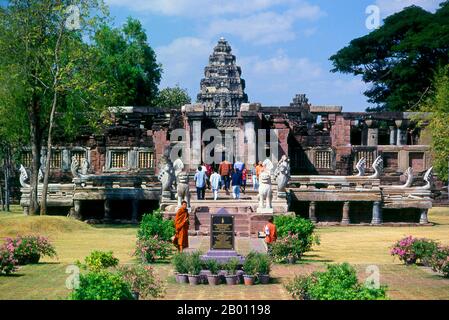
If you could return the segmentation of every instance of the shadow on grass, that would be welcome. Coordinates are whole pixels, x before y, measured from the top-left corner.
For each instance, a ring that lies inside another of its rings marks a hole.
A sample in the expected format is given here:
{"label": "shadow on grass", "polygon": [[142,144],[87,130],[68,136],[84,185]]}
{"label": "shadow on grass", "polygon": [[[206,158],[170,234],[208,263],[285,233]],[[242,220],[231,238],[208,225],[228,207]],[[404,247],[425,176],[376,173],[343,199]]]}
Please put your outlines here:
{"label": "shadow on grass", "polygon": [[5,275],[0,275],[0,279],[5,278],[19,278],[25,276],[24,272],[23,274],[21,273],[11,273],[13,274]]}
{"label": "shadow on grass", "polygon": [[136,231],[139,227],[139,225],[137,224],[93,224],[92,227],[98,229],[136,229]]}

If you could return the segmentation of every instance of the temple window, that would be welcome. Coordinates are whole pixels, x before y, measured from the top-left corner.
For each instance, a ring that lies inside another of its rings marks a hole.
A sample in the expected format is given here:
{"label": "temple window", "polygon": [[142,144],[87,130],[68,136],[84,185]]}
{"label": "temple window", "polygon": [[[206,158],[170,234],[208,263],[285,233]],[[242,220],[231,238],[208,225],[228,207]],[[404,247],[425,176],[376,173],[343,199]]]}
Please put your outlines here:
{"label": "temple window", "polygon": [[50,165],[50,169],[60,169],[62,166],[62,156],[61,151],[57,151],[53,150],[51,154]]}
{"label": "temple window", "polygon": [[32,164],[32,153],[29,151],[27,151],[22,153],[22,164],[27,168],[31,168]]}
{"label": "temple window", "polygon": [[384,168],[387,169],[397,169],[398,167],[398,153],[396,152],[384,152],[383,154]]}
{"label": "temple window", "polygon": [[332,167],[332,163],[331,158],[332,160],[332,155],[331,151],[316,151],[315,158],[315,167],[318,169],[331,169]]}
{"label": "temple window", "polygon": [[128,153],[123,151],[112,151],[111,154],[111,168],[116,169],[126,168],[128,165]]}
{"label": "temple window", "polygon": [[152,152],[139,152],[139,154],[138,165],[140,169],[147,169],[154,168],[154,153]]}
{"label": "temple window", "polygon": [[361,158],[365,158],[366,160],[366,168],[371,168],[375,159],[376,159],[377,155],[376,151],[372,150],[358,150],[356,152],[354,164],[354,168],[357,163]]}
{"label": "temple window", "polygon": [[80,165],[83,158],[84,160],[86,157],[86,152],[84,151],[73,151],[72,150],[71,155],[73,158],[74,156]]}
{"label": "temple window", "polygon": [[409,166],[412,167],[415,172],[421,172],[425,170],[424,163],[424,153],[420,152],[410,152],[409,155]]}

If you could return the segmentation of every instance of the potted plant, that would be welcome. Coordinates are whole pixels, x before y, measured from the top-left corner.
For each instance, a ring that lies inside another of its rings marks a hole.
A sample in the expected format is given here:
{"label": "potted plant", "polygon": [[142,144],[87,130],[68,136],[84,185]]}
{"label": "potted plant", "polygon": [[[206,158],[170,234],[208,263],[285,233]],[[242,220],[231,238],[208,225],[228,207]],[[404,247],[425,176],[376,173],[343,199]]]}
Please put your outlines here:
{"label": "potted plant", "polygon": [[184,253],[176,253],[173,257],[172,261],[175,271],[176,281],[181,284],[187,284],[188,282],[188,271],[189,273],[188,266],[187,255]]}
{"label": "potted plant", "polygon": [[257,257],[257,275],[258,279],[261,284],[268,284],[270,280],[271,262],[271,260],[268,255],[262,254],[258,254]]}
{"label": "potted plant", "polygon": [[210,259],[205,262],[206,269],[210,272],[209,273],[207,276],[207,278],[209,285],[215,286],[219,284],[219,281],[220,279],[218,274],[219,270],[219,265],[217,261],[213,259]]}
{"label": "potted plant", "polygon": [[254,285],[255,281],[255,276],[257,272],[257,257],[256,253],[251,252],[245,259],[245,261],[243,265],[244,275],[244,284],[247,285]]}
{"label": "potted plant", "polygon": [[187,261],[188,259],[188,277],[190,285],[198,285],[200,281],[200,275],[202,268],[202,264],[201,257],[200,259],[201,253],[199,252],[194,252],[189,255]]}
{"label": "potted plant", "polygon": [[237,283],[237,278],[236,271],[240,263],[240,262],[238,259],[234,258],[231,259],[230,259],[226,265],[226,269],[227,273],[225,277],[227,285],[236,285]]}

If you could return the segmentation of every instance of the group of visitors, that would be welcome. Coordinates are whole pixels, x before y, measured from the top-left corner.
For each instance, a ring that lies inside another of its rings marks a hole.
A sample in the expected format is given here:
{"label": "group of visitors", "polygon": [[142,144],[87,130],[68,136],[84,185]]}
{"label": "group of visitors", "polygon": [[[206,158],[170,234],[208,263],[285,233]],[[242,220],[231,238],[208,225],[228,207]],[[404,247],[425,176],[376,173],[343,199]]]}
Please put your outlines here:
{"label": "group of visitors", "polygon": [[246,191],[247,179],[250,174],[252,181],[254,191],[258,191],[259,185],[259,176],[263,169],[262,162],[257,163],[251,168],[249,173],[244,163],[240,161],[235,162],[233,166],[228,160],[223,160],[219,165],[217,170],[209,164],[203,164],[197,168],[197,171],[194,178],[196,186],[198,200],[205,200],[205,194],[206,188],[211,189],[213,193],[214,200],[218,199],[219,190],[224,189],[228,195],[232,185],[232,194],[234,199],[240,199],[241,192],[245,193]]}

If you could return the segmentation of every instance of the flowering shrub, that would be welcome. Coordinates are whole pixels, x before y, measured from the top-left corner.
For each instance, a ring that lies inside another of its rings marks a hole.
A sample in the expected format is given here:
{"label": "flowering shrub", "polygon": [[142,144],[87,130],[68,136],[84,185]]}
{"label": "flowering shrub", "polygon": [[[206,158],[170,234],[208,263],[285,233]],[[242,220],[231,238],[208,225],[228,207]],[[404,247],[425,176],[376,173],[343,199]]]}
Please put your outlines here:
{"label": "flowering shrub", "polygon": [[309,247],[308,245],[304,245],[304,241],[296,234],[292,234],[280,239],[276,241],[272,244],[271,253],[274,259],[278,262],[282,262],[291,259],[296,260],[300,259],[303,254]]}
{"label": "flowering shrub", "polygon": [[151,263],[157,260],[163,260],[167,258],[171,254],[173,250],[173,245],[171,242],[163,240],[156,235],[151,238],[146,240],[142,239],[137,240],[136,249],[133,255],[140,257],[143,263]]}
{"label": "flowering shrub", "polygon": [[432,258],[430,259],[432,267],[433,270],[442,273],[444,277],[449,277],[449,246],[441,246],[443,247],[439,247],[437,251],[433,254]]}
{"label": "flowering shrub", "polygon": [[13,253],[15,259],[19,265],[23,265],[37,263],[42,256],[55,257],[56,253],[54,246],[52,245],[47,237],[39,236],[19,236],[14,239],[10,238],[6,238],[3,248]]}
{"label": "flowering shrub", "polygon": [[0,248],[0,275],[4,274],[8,275],[15,271],[16,271],[17,260],[14,257],[14,255],[13,248]]}
{"label": "flowering shrub", "polygon": [[119,268],[119,273],[124,281],[128,284],[133,292],[137,292],[142,299],[147,300],[154,298],[163,297],[165,289],[162,283],[156,276],[154,270],[151,266],[135,265],[127,265]]}
{"label": "flowering shrub", "polygon": [[398,241],[392,248],[390,252],[393,256],[398,256],[400,260],[407,264],[413,264],[418,261],[425,265],[430,265],[430,260],[433,255],[438,247],[438,243],[432,240],[426,239],[424,238],[420,239],[409,236]]}
{"label": "flowering shrub", "polygon": [[299,276],[285,285],[288,292],[297,300],[380,300],[387,299],[386,291],[388,287],[373,288],[365,286],[358,282],[356,271],[352,266],[347,263],[342,264],[328,265],[326,272],[315,272],[308,276]]}

